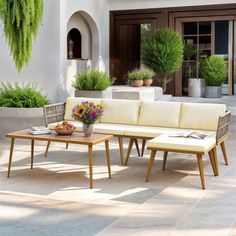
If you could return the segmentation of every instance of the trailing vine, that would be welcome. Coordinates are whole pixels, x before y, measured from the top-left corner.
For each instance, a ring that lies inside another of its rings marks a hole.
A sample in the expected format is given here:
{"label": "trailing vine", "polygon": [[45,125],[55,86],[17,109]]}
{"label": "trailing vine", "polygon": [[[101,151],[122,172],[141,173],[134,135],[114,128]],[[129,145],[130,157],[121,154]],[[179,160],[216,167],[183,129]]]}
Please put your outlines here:
{"label": "trailing vine", "polygon": [[23,67],[29,63],[31,57],[32,45],[33,38],[36,39],[39,27],[42,19],[43,9],[43,0],[0,0],[0,19],[2,19],[4,26],[4,31],[7,42],[14,62],[19,73]]}

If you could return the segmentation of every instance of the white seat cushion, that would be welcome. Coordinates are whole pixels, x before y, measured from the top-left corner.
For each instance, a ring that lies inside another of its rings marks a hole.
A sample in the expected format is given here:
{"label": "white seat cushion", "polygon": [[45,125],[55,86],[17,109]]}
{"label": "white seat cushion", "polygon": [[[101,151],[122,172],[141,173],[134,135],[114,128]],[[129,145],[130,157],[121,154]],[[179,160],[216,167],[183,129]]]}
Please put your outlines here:
{"label": "white seat cushion", "polygon": [[[81,132],[82,130],[82,123],[78,121],[69,121],[69,123],[73,124],[75,126],[76,130],[76,131]],[[51,130],[54,130],[57,124],[61,122],[56,122],[54,123],[48,124],[48,128]]]}
{"label": "white seat cushion", "polygon": [[99,123],[95,125],[95,132],[98,133],[105,134],[122,135],[122,137],[125,133],[125,129],[130,125],[115,124],[103,123]]}
{"label": "white seat cushion", "polygon": [[72,116],[72,111],[75,106],[82,103],[84,101],[89,101],[93,102],[97,104],[100,104],[101,103],[101,99],[93,98],[89,98],[75,97],[77,98],[73,97],[68,97],[66,103],[64,119],[70,121],[74,121],[74,118]]}
{"label": "white seat cushion", "polygon": [[104,113],[101,119],[102,124],[103,123],[122,124],[137,124],[138,121],[139,111],[140,102],[136,100],[130,100],[102,99],[102,104],[104,107]]}
{"label": "white seat cushion", "polygon": [[212,137],[214,137],[216,136],[216,132],[215,131],[191,130],[187,129],[171,128],[159,127],[141,126],[128,126],[125,130],[125,135],[127,136],[140,137],[153,138],[164,134],[165,135],[173,135],[177,133],[188,132],[190,132],[189,131],[202,133]]}
{"label": "white seat cushion", "polygon": [[145,101],[141,102],[140,114],[138,124],[141,125],[151,126],[168,127],[172,127],[177,128],[179,125],[179,120],[181,108],[181,103],[175,102],[160,102],[156,101],[152,102],[148,101]]}
{"label": "white seat cushion", "polygon": [[151,149],[155,148],[163,149],[171,151],[171,150],[176,151],[184,151],[193,152],[206,153],[210,151],[214,146],[216,143],[216,139],[211,137],[208,137],[204,139],[185,138],[175,137],[170,137],[167,135],[162,135],[160,136],[155,138],[149,141],[148,140],[147,147]]}
{"label": "white seat cushion", "polygon": [[222,104],[214,104],[186,103],[182,103],[180,122],[180,128],[191,129],[212,130],[216,131],[217,129],[218,124],[219,116],[223,115],[226,111],[226,105]]}

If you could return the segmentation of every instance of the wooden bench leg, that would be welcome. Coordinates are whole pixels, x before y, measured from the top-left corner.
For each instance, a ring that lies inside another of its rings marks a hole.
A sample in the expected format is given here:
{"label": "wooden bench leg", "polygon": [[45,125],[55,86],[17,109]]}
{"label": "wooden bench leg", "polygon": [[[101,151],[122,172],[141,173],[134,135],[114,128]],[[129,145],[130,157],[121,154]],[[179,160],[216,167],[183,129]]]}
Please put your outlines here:
{"label": "wooden bench leg", "polygon": [[90,189],[94,188],[93,187],[93,165],[92,150],[92,145],[89,145],[88,148],[88,152],[89,166],[89,171],[90,185]]}
{"label": "wooden bench leg", "polygon": [[50,145],[51,141],[49,141],[48,140],[46,149],[45,153],[45,157],[47,157],[48,152]]}
{"label": "wooden bench leg", "polygon": [[214,175],[217,176],[217,174],[215,164],[214,155],[213,150],[210,150],[208,154],[209,154],[209,156],[212,167]]}
{"label": "wooden bench leg", "polygon": [[204,169],[203,164],[202,155],[197,155],[198,166],[199,168],[200,175],[202,187],[202,189],[205,189],[205,182],[204,173]]}
{"label": "wooden bench leg", "polygon": [[10,177],[10,173],[12,160],[13,155],[14,147],[15,138],[11,138],[10,152],[9,157],[8,169],[8,173],[7,177],[9,178]]}
{"label": "wooden bench leg", "polygon": [[34,140],[31,140],[31,169],[33,169],[33,165],[34,153]]}
{"label": "wooden bench leg", "polygon": [[225,164],[228,165],[228,160],[226,150],[224,141],[221,143],[220,144],[224,158]]}
{"label": "wooden bench leg", "polygon": [[110,155],[109,146],[109,142],[107,139],[105,142],[106,155],[108,170],[108,175],[109,179],[111,179],[111,175],[110,160]]}
{"label": "wooden bench leg", "polygon": [[152,150],[151,152],[150,159],[146,175],[146,177],[145,181],[148,182],[151,171],[154,161],[156,154],[157,151],[156,150]]}
{"label": "wooden bench leg", "polygon": [[128,150],[127,151],[127,155],[125,163],[125,165],[127,165],[130,157],[130,155],[132,148],[133,144],[135,141],[135,139],[130,138],[129,143]]}
{"label": "wooden bench leg", "polygon": [[165,171],[166,161],[167,161],[168,153],[169,152],[165,151],[163,157],[163,163],[162,170]]}
{"label": "wooden bench leg", "polygon": [[216,174],[217,177],[219,175],[218,162],[217,156],[216,147],[212,150],[213,153],[215,166]]}
{"label": "wooden bench leg", "polygon": [[118,136],[120,137],[118,137],[119,145],[120,153],[121,165],[123,165],[124,161],[124,156],[123,141],[123,137]]}
{"label": "wooden bench leg", "polygon": [[141,156],[140,153],[139,144],[138,143],[138,139],[134,139],[135,144],[137,152],[139,157]]}
{"label": "wooden bench leg", "polygon": [[146,139],[142,139],[142,146],[141,157],[145,156],[144,155],[145,148],[146,144]]}

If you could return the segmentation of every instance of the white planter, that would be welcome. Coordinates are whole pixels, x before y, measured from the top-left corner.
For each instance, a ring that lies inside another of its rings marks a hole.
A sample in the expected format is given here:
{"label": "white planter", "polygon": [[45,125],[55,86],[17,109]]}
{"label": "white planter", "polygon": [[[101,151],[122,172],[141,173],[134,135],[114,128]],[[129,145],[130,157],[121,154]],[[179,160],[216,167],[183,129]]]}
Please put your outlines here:
{"label": "white planter", "polygon": [[98,91],[84,90],[75,90],[75,97],[79,97],[92,98],[112,98],[112,91],[109,87],[108,89],[102,91]]}
{"label": "white planter", "polygon": [[44,125],[44,119],[43,108],[12,108],[0,107],[0,119],[1,123],[0,128],[0,135],[1,137],[6,135],[7,133],[29,128],[32,126]]}

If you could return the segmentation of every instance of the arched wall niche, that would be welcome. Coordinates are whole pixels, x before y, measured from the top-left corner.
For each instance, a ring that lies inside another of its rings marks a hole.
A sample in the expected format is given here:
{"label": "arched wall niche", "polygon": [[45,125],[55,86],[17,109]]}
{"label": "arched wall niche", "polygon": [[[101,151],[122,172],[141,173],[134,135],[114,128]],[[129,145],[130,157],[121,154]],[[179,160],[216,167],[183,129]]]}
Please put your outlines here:
{"label": "arched wall niche", "polygon": [[69,32],[67,36],[67,58],[70,59],[81,59],[82,57],[82,39],[81,34],[79,30],[75,28],[72,28]]}

